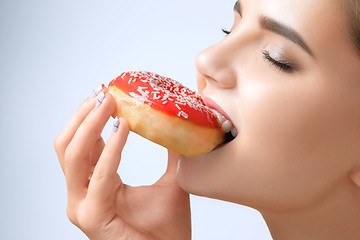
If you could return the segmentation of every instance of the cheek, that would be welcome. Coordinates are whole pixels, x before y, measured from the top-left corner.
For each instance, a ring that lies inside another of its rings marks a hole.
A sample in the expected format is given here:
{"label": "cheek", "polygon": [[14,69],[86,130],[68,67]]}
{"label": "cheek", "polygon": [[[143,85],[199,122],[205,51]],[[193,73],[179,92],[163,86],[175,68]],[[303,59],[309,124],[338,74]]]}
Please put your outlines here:
{"label": "cheek", "polygon": [[[316,126],[320,120],[315,112],[323,111],[319,105],[319,103],[308,97],[309,93],[307,93],[289,88],[283,87],[252,84],[245,89],[241,94],[243,125],[242,138],[249,144],[265,147],[266,151],[272,151],[281,147],[284,150],[300,150],[301,146],[310,144],[311,136],[314,130],[319,130],[319,126]],[[297,147],[294,149],[289,149],[290,146]],[[284,145],[288,146],[284,149]]]}
{"label": "cheek", "polygon": [[267,151],[273,151],[270,149],[275,149],[283,154],[288,152],[301,154],[303,158],[309,152],[312,156],[316,153],[321,153],[322,147],[327,147],[327,152],[331,152],[330,147],[344,141],[344,137],[352,135],[355,133],[358,127],[358,107],[354,104],[355,100],[351,99],[349,92],[344,92],[339,88],[310,84],[302,86],[293,84],[295,86],[250,86],[247,92],[241,95],[243,104],[242,112],[243,116],[243,138],[249,143],[264,146]]}
{"label": "cheek", "polygon": [[342,159],[352,157],[348,154],[356,148],[355,144],[358,115],[355,100],[350,98],[352,90],[343,88],[339,85],[323,84],[319,81],[307,82],[295,81],[291,82],[273,83],[266,84],[250,84],[242,90],[241,96],[243,120],[242,145],[239,155],[245,154],[252,163],[250,178],[261,179],[257,184],[261,187],[267,205],[272,198],[274,204],[278,204],[283,200],[282,204],[299,202],[303,204],[321,197],[337,183],[339,179],[345,176],[351,165]]}

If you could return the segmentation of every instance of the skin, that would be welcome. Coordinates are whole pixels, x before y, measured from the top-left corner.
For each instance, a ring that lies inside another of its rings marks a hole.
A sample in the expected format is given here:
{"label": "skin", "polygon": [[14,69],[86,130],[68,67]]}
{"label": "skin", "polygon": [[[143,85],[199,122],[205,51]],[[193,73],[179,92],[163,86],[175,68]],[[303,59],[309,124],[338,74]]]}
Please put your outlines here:
{"label": "skin", "polygon": [[[274,239],[360,239],[360,192],[358,178],[360,163],[360,113],[359,109],[360,99],[360,61],[355,48],[350,44],[343,19],[335,1],[321,0],[290,1],[274,0],[270,4],[264,0],[242,0],[241,5],[241,13],[235,12],[235,21],[230,35],[222,41],[202,52],[196,60],[198,72],[198,88],[202,95],[215,101],[230,117],[238,131],[239,135],[236,139],[218,150],[199,157],[181,157],[178,178],[180,184],[187,192],[242,204],[258,209],[263,215],[270,228]],[[259,20],[260,14],[272,18],[290,27],[300,34],[312,51],[312,56],[297,44],[278,34],[260,27]],[[280,55],[297,66],[293,72],[283,71],[266,60],[261,52],[265,50],[275,58]]]}
{"label": "skin", "polygon": [[[108,93],[99,109],[94,109],[96,99],[87,99],[82,105],[64,130],[55,140],[55,146],[68,186],[68,214],[71,221],[93,239],[191,239],[189,200],[187,192],[246,205],[259,210],[265,218],[274,239],[360,239],[360,81],[360,59],[350,42],[344,19],[335,0],[272,0],[270,5],[267,0],[241,0],[241,11],[235,11],[235,20],[229,36],[201,53],[196,60],[199,92],[206,98],[211,99],[228,115],[239,133],[236,139],[222,147],[202,156],[194,157],[181,156],[177,173],[176,168],[179,156],[169,152],[169,163],[167,172],[154,186],[135,188],[124,185],[116,172],[129,129],[126,121],[121,120],[119,131],[111,135],[106,145],[99,135],[114,110],[115,106],[112,96]],[[261,27],[258,20],[261,15],[271,18],[295,30],[311,50],[311,54],[298,44],[279,34]],[[284,71],[263,56],[266,51],[274,59],[286,59],[293,67],[292,71]]]}
{"label": "skin", "polygon": [[158,239],[191,239],[190,207],[188,194],[179,187],[176,178],[176,171],[179,155],[170,151],[168,165],[166,172],[153,186],[133,187],[124,184],[117,172],[121,157],[121,153],[129,133],[129,127],[125,119],[120,119],[119,129],[111,134],[106,144],[100,135],[106,123],[115,110],[115,102],[111,94],[106,93],[105,98],[99,108],[94,108],[97,98],[88,98],[83,102],[66,127],[57,137],[54,144],[60,164],[66,178],[68,195],[67,213],[71,222],[78,227],[92,240],[133,239],[143,240]]}

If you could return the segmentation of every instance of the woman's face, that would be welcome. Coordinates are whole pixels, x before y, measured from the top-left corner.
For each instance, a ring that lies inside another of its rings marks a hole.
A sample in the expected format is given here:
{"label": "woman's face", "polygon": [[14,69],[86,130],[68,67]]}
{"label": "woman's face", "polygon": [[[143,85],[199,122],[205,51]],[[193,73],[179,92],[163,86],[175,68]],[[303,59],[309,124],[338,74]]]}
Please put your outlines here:
{"label": "woman's face", "polygon": [[319,201],[347,181],[347,176],[358,160],[360,153],[360,74],[359,63],[355,48],[350,43],[343,18],[336,1],[322,0],[271,0],[241,0],[234,8],[235,21],[230,34],[220,42],[201,53],[196,60],[198,72],[198,85],[199,91],[210,105],[223,111],[228,115],[238,131],[238,136],[231,142],[205,155],[194,157],[181,156],[178,172],[178,179],[181,186],[191,193],[244,204],[257,208],[286,209],[301,207]]}

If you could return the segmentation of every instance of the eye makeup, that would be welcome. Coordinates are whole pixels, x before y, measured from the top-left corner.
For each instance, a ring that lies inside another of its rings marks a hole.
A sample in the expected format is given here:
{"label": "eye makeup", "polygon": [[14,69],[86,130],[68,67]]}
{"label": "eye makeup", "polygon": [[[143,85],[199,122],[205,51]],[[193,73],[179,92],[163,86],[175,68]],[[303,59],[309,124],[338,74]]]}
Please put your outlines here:
{"label": "eye makeup", "polygon": [[264,59],[272,65],[284,72],[288,73],[292,73],[298,69],[296,67],[292,60],[289,59],[284,57],[280,54],[276,52],[272,54],[268,51],[267,50],[263,50],[262,52],[263,56]]}
{"label": "eye makeup", "polygon": [[[263,60],[271,65],[271,67],[276,68],[281,71],[285,73],[293,73],[301,69],[297,63],[292,56],[295,55],[288,53],[288,48],[284,49],[283,45],[278,46],[279,42],[274,46],[274,40],[269,39],[269,43],[273,42],[272,44],[270,44],[261,51],[260,52],[262,55]],[[308,54],[312,55],[311,51],[303,41],[301,37],[293,30],[279,23],[274,20],[267,17],[261,16],[260,19],[260,26],[265,29],[275,33],[290,40],[303,48]],[[242,10],[241,6],[240,1],[236,1],[234,8],[234,12],[240,14],[242,17]],[[226,37],[231,34],[234,26],[229,30],[223,28],[221,29],[225,36]],[[280,44],[282,41],[280,39]],[[236,22],[233,24],[236,25]]]}

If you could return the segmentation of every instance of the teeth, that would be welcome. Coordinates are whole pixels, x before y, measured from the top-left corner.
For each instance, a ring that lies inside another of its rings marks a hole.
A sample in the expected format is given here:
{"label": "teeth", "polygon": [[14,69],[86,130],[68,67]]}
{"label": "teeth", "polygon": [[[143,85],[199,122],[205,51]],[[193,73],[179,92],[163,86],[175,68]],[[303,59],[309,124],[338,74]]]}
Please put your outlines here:
{"label": "teeth", "polygon": [[217,119],[220,124],[224,122],[226,119],[225,117],[218,113],[216,114],[217,118]]}
{"label": "teeth", "polygon": [[224,133],[226,133],[231,132],[231,133],[235,138],[237,135],[237,131],[231,122],[228,120],[221,114],[214,109],[212,109],[212,110],[217,117],[219,124],[221,124],[221,127]]}
{"label": "teeth", "polygon": [[235,127],[234,126],[231,130],[231,133],[234,138],[236,138],[238,134],[238,133]]}
{"label": "teeth", "polygon": [[217,119],[220,124],[226,120],[226,118],[224,116],[214,109],[211,109],[213,113],[217,116]]}
{"label": "teeth", "polygon": [[227,121],[223,122],[221,126],[224,132],[226,133],[231,131],[234,127],[230,121],[229,120],[225,120]]}

